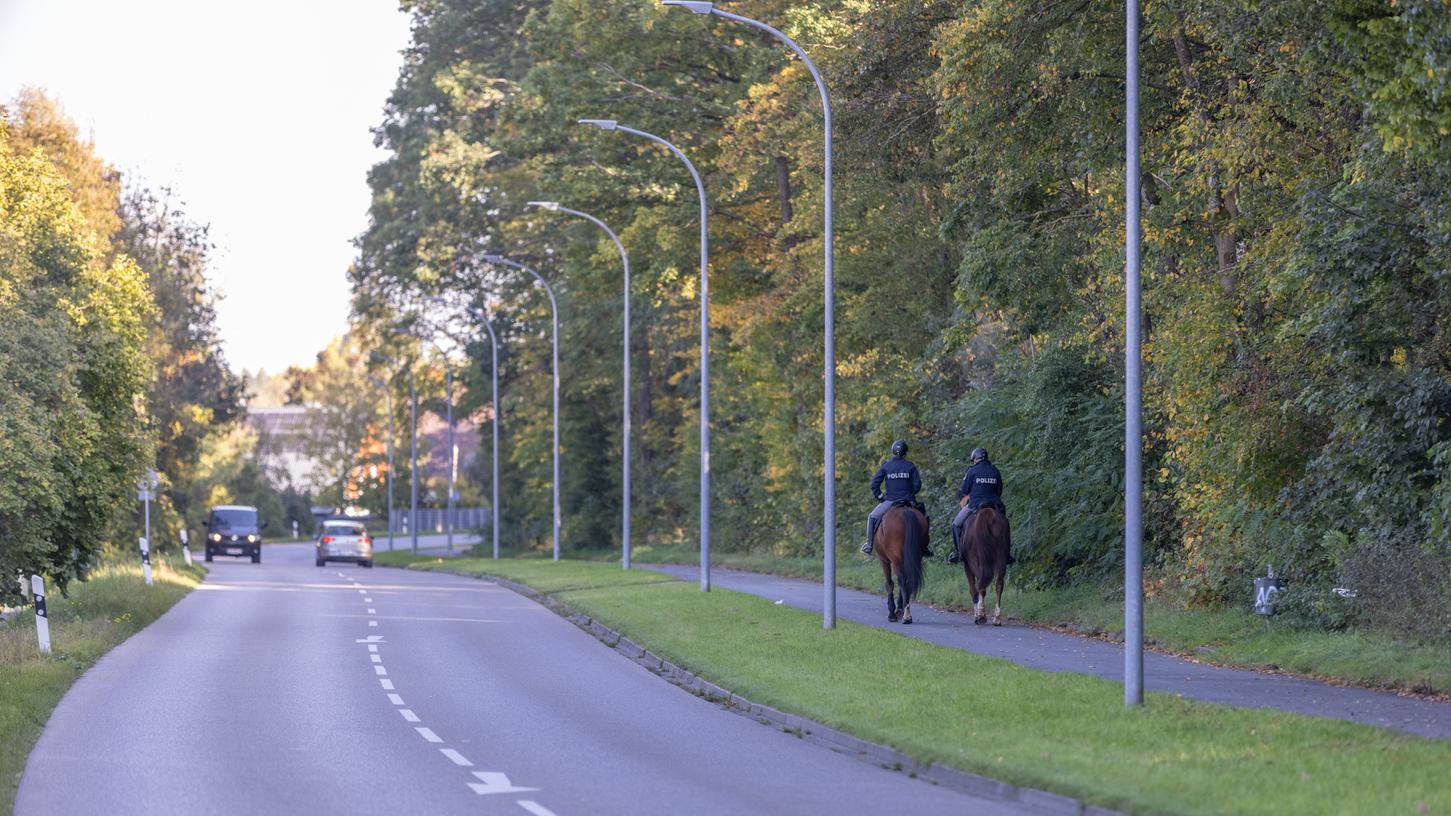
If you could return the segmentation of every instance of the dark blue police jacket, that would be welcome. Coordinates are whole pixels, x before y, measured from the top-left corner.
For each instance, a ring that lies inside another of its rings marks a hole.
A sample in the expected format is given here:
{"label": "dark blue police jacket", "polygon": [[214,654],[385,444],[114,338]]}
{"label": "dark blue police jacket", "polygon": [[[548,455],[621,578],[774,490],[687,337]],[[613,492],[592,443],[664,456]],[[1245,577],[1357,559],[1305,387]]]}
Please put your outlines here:
{"label": "dark blue police jacket", "polygon": [[[921,479],[919,471],[914,464],[902,457],[893,457],[882,464],[870,483],[871,492],[879,501],[913,500],[921,488]],[[885,490],[883,494],[882,488],[885,481]]]}
{"label": "dark blue police jacket", "polygon": [[1002,508],[1002,479],[998,469],[988,461],[984,460],[970,467],[967,471],[959,491],[959,496],[967,496],[969,500],[968,507],[975,511],[986,504]]}

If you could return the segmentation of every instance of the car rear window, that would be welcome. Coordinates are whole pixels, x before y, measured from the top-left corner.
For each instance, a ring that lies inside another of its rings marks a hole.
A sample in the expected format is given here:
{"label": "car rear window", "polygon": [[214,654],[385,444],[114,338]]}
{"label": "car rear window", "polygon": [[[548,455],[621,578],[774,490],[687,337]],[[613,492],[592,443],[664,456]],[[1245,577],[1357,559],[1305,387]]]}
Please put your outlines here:
{"label": "car rear window", "polygon": [[229,528],[234,526],[255,527],[257,520],[255,510],[231,509],[216,509],[211,512],[212,525],[222,528]]}
{"label": "car rear window", "polygon": [[324,524],[324,534],[350,536],[366,536],[366,529],[363,525],[357,524]]}

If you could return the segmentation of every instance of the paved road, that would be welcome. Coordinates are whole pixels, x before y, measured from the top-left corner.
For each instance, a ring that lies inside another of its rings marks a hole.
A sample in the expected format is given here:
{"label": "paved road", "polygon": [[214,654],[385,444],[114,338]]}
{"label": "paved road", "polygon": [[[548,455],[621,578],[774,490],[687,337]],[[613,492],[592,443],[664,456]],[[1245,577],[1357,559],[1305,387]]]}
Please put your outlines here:
{"label": "paved road", "polygon": [[[1145,652],[1145,689],[1241,707],[1269,708],[1354,721],[1440,738],[1451,738],[1451,705],[1364,689],[1344,688],[1287,676],[1210,666],[1156,652]],[[923,604],[913,606],[913,626],[886,623],[885,597],[839,587],[837,595],[837,616],[941,645],[1005,659],[1037,670],[1078,672],[1121,682],[1123,675],[1123,646],[1025,625],[975,626],[969,615],[933,609]],[[711,568],[712,585],[767,598],[819,613],[822,608],[822,583],[719,568]],[[693,581],[699,576],[696,566],[654,565],[650,568]],[[956,567],[950,575],[940,566],[929,580],[964,580]]]}
{"label": "paved road", "polygon": [[309,544],[269,546],[262,564],[219,558],[205,583],[160,620],[107,655],[70,690],[47,725],[21,779],[16,814],[444,813],[493,814],[756,814],[1009,813],[1009,807],[927,784],[808,743],[724,710],[666,683],[541,606],[490,583],[454,576],[347,565],[315,568]]}

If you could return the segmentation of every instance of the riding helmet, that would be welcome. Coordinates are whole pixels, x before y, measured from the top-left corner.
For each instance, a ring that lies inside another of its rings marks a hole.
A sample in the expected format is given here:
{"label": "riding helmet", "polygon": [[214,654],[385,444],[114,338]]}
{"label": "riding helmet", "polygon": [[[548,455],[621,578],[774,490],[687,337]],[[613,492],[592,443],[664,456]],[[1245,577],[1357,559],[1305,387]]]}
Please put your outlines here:
{"label": "riding helmet", "polygon": [[908,451],[908,444],[903,440],[897,440],[892,444],[891,451],[894,456],[905,456]]}
{"label": "riding helmet", "polygon": [[989,460],[988,453],[984,448],[978,447],[973,450],[970,455],[970,462],[973,464]]}

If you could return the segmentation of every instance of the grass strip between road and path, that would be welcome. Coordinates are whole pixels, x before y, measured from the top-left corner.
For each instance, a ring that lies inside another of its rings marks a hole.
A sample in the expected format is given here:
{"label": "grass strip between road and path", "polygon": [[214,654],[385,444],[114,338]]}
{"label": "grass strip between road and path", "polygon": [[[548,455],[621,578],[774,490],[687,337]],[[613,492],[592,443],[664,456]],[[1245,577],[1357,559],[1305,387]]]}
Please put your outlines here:
{"label": "grass strip between road and path", "polygon": [[181,555],[153,554],[153,587],[145,586],[138,556],[108,552],[86,582],[72,582],[67,598],[57,592],[46,597],[53,651],[49,656],[39,654],[33,608],[0,623],[0,779],[5,787],[0,792],[0,816],[11,814],[19,782],[30,752],[56,705],[75,681],[104,654],[155,620],[200,583],[206,572],[200,565],[185,567]]}
{"label": "grass strip between road and path", "polygon": [[482,577],[497,576],[532,587],[624,634],[635,642],[710,681],[754,701],[797,714],[931,762],[1133,813],[1451,813],[1451,743],[1341,721],[1266,710],[1239,709],[1154,693],[1136,710],[1124,709],[1121,685],[1085,675],[1037,672],[1003,660],[938,646],[847,621],[824,632],[819,615],[729,590],[700,593],[695,585],[662,574],[594,562],[470,558],[446,560],[398,553],[386,560],[395,565]]}
{"label": "grass strip between road and path", "polygon": [[[1216,665],[1285,672],[1353,686],[1440,695],[1451,694],[1451,643],[1426,643],[1393,639],[1381,633],[1355,630],[1332,632],[1293,627],[1239,608],[1189,608],[1166,597],[1149,597],[1145,603],[1145,631],[1149,647]],[[1123,620],[1122,583],[1101,582],[1056,589],[1026,590],[1010,585],[1004,595],[1004,611],[1022,622],[1051,627],[1081,635],[1122,640]],[[821,559],[789,558],[747,553],[712,553],[712,565],[821,582]],[[966,611],[972,606],[961,568],[931,561],[927,566],[927,581],[918,600],[944,609]],[[882,576],[876,558],[851,553],[838,558],[838,585],[881,594]],[[698,565],[699,551],[685,547],[639,546],[634,550],[634,563]]]}

